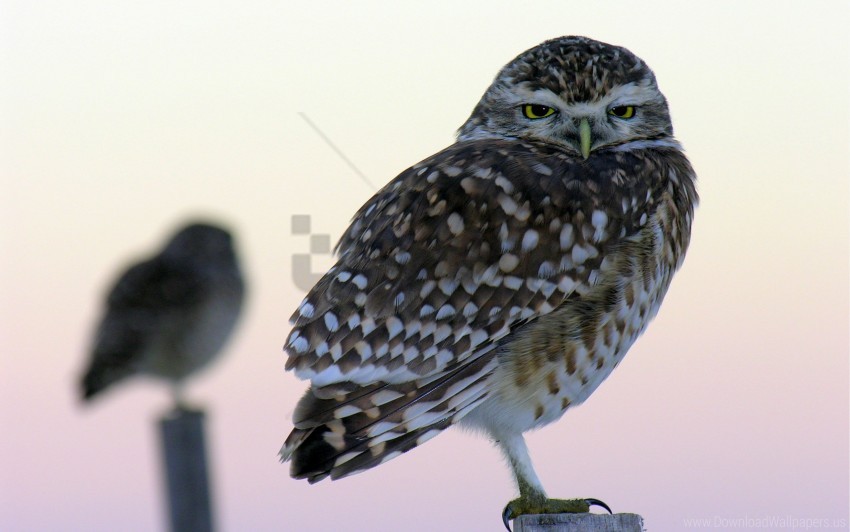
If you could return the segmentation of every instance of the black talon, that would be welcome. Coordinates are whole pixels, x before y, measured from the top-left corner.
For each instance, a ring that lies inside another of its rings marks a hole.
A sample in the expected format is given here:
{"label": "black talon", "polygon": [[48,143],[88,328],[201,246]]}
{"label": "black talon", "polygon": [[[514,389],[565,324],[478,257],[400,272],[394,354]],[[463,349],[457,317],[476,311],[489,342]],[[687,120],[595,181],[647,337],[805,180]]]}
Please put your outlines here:
{"label": "black talon", "polygon": [[512,532],[510,526],[509,522],[512,517],[512,510],[509,503],[503,511],[502,518],[505,526],[508,532]]}
{"label": "black talon", "polygon": [[593,498],[588,498],[584,501],[590,506],[598,506],[604,508],[609,514],[613,514],[613,513],[609,506],[604,502],[600,500]]}

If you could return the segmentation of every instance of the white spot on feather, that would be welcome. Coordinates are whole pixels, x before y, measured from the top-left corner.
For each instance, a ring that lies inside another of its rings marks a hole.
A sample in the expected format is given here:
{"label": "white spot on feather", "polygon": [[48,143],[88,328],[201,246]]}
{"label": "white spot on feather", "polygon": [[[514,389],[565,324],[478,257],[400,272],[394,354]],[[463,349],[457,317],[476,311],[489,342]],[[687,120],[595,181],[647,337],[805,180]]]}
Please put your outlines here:
{"label": "white spot on feather", "polygon": [[338,408],[334,412],[334,416],[336,419],[340,419],[344,418],[361,413],[362,409],[350,404],[346,404]]}
{"label": "white spot on feather", "polygon": [[427,297],[433,290],[436,286],[436,284],[433,280],[429,280],[424,283],[420,289],[420,294],[419,292],[420,299],[426,299]]}
{"label": "white spot on feather", "polygon": [[445,324],[438,326],[434,333],[434,342],[438,343],[447,338],[452,334],[452,328],[449,324]]}
{"label": "white spot on feather", "polygon": [[399,334],[404,330],[404,326],[401,320],[394,316],[390,316],[386,321],[386,327],[389,334],[388,339],[392,339]]}
{"label": "white spot on feather", "polygon": [[342,349],[340,343],[336,343],[330,346],[329,353],[334,361],[337,361],[342,355]]}
{"label": "white spot on feather", "polygon": [[475,189],[475,179],[467,177],[460,181],[461,186],[467,194],[471,194]]}
{"label": "white spot on feather", "polygon": [[422,323],[418,320],[409,320],[405,326],[405,338],[409,338],[420,331]]}
{"label": "white spot on feather", "polygon": [[[423,413],[405,423],[406,430],[410,431],[429,426],[437,422],[442,420],[444,414],[442,410],[438,412],[429,412]],[[420,444],[421,436],[417,440],[417,444]]]}
{"label": "white spot on feather", "polygon": [[517,290],[521,288],[523,282],[521,278],[514,276],[504,276],[503,283],[506,288],[513,290]]}
{"label": "white spot on feather", "polygon": [[500,187],[505,193],[509,194],[513,193],[514,189],[513,184],[507,179],[504,176],[500,175],[495,180],[496,185]]}
{"label": "white spot on feather", "polygon": [[604,211],[598,210],[594,210],[591,217],[591,222],[593,226],[597,229],[602,229],[607,225],[608,219],[607,215]]}
{"label": "white spot on feather", "polygon": [[337,318],[335,314],[331,312],[327,312],[324,316],[324,322],[328,330],[332,332],[336,332],[339,328],[339,323]]}
{"label": "white spot on feather", "polygon": [[420,352],[418,348],[414,345],[408,345],[404,350],[402,354],[403,359],[405,363],[409,363],[419,356]]}
{"label": "white spot on feather", "polygon": [[528,202],[526,202],[517,208],[514,215],[519,221],[523,222],[527,221],[530,215],[530,208]]}
{"label": "white spot on feather", "polygon": [[549,176],[553,173],[551,168],[546,165],[542,163],[538,163],[532,166],[532,168],[535,171],[543,175]]}
{"label": "white spot on feather", "polygon": [[354,458],[363,454],[359,451],[355,451],[353,452],[349,452],[344,454],[335,460],[334,467],[339,467]]}
{"label": "white spot on feather", "polygon": [[451,296],[457,288],[459,284],[459,282],[453,279],[448,278],[444,278],[439,281],[438,285],[442,293],[448,296]]}
{"label": "white spot on feather", "polygon": [[322,387],[327,385],[345,380],[349,380],[341,373],[340,367],[336,365],[332,365],[315,375],[310,379],[314,387]]}
{"label": "white spot on feather", "polygon": [[380,406],[390,402],[403,396],[404,395],[393,390],[385,389],[380,390],[380,391],[373,393],[370,397],[372,403],[376,406]]}
{"label": "white spot on feather", "polygon": [[428,412],[438,404],[430,400],[430,402],[422,401],[411,405],[404,411],[403,418],[404,421],[407,422],[416,418],[423,414]]}
{"label": "white spot on feather", "polygon": [[541,288],[543,284],[544,280],[537,278],[527,278],[525,282],[528,289],[532,292],[538,292]]}
{"label": "white spot on feather", "polygon": [[300,315],[306,318],[311,318],[314,314],[315,308],[312,304],[306,301],[300,306],[299,311]]}
{"label": "white spot on feather", "polygon": [[456,312],[455,308],[449,304],[444,304],[439,310],[436,315],[436,319],[439,320],[449,317],[454,316]]}
{"label": "white spot on feather", "polygon": [[561,292],[565,294],[569,294],[573,292],[577,284],[573,279],[565,275],[558,284],[558,288]]}
{"label": "white spot on feather", "polygon": [[545,261],[540,264],[538,271],[538,277],[543,278],[548,278],[555,274],[556,271],[553,265],[549,261]]}
{"label": "white spot on feather", "polygon": [[450,177],[455,177],[461,174],[463,170],[459,167],[455,166],[450,166],[446,168],[445,167],[444,172]]}
{"label": "white spot on feather", "polygon": [[559,237],[561,250],[566,250],[573,246],[574,242],[574,230],[572,224],[564,224],[561,229],[560,235]]}
{"label": "white spot on feather", "polygon": [[442,431],[438,429],[433,429],[426,432],[417,438],[416,443],[417,445],[421,445],[439,434]]}
{"label": "white spot on feather", "polygon": [[491,168],[489,167],[487,168],[479,168],[474,171],[473,175],[476,177],[485,179],[489,177],[491,173]]}
{"label": "white spot on feather", "polygon": [[441,349],[436,355],[436,359],[438,367],[444,367],[448,365],[454,358],[453,354],[450,350],[446,349]]}
{"label": "white spot on feather", "polygon": [[579,245],[575,245],[577,246],[573,246],[571,255],[572,261],[576,264],[582,264],[588,258],[589,254],[585,248]]}
{"label": "white spot on feather", "polygon": [[519,264],[519,260],[517,256],[512,254],[505,254],[500,257],[499,262],[499,268],[506,273],[513,271],[517,266]]}
{"label": "white spot on feather", "polygon": [[309,346],[309,342],[306,338],[302,337],[296,332],[290,339],[289,345],[298,353],[304,353],[308,350]]}
{"label": "white spot on feather", "polygon": [[591,223],[595,230],[592,238],[596,242],[601,241],[604,237],[606,228],[608,221],[608,216],[604,211],[598,210],[594,210],[591,217]]}
{"label": "white spot on feather", "polygon": [[517,209],[517,205],[515,201],[509,196],[505,194],[500,194],[497,199],[499,204],[503,210],[507,215],[513,215]]}
{"label": "white spot on feather", "polygon": [[523,251],[527,252],[533,249],[537,246],[539,239],[539,235],[537,231],[533,229],[528,229],[525,233],[523,237],[521,246]]}
{"label": "white spot on feather", "polygon": [[371,346],[366,342],[361,340],[355,344],[354,349],[360,356],[363,361],[367,360],[368,358],[372,357],[373,353]]}
{"label": "white spot on feather", "polygon": [[451,233],[455,235],[458,235],[462,233],[464,229],[464,223],[463,219],[460,215],[454,212],[448,216],[447,220],[447,224]]}
{"label": "white spot on feather", "polygon": [[405,299],[405,295],[404,292],[399,292],[395,297],[393,301],[394,307],[398,307],[402,305]]}
{"label": "white spot on feather", "polygon": [[379,421],[372,425],[368,431],[369,438],[376,438],[381,435],[389,434],[389,438],[385,438],[382,440],[391,439],[398,436],[393,432],[398,426],[396,423],[387,421]]}
{"label": "white spot on feather", "polygon": [[481,329],[477,329],[470,334],[470,341],[472,346],[475,347],[483,343],[487,340],[488,337],[487,332]]}
{"label": "white spot on feather", "polygon": [[372,332],[377,326],[374,320],[370,318],[367,318],[362,320],[361,326],[364,336]]}

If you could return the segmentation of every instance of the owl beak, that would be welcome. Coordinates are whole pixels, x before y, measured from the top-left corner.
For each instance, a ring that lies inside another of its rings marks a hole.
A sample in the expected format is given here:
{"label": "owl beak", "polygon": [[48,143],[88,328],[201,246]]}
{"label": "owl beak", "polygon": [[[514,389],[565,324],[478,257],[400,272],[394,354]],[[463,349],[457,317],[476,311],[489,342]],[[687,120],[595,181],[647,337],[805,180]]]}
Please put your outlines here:
{"label": "owl beak", "polygon": [[588,159],[591,149],[592,139],[591,132],[591,128],[587,118],[582,118],[579,124],[579,136],[581,153],[584,159]]}

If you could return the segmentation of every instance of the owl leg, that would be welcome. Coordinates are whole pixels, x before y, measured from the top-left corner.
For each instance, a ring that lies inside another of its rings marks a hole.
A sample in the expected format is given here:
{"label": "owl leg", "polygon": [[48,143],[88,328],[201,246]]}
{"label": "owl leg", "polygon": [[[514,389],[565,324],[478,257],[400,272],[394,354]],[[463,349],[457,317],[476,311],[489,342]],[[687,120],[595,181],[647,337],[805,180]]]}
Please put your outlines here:
{"label": "owl leg", "polygon": [[188,406],[185,401],[183,381],[181,380],[171,381],[171,393],[173,402],[173,406],[174,410],[188,410]]}
{"label": "owl leg", "polygon": [[547,497],[542,485],[533,468],[527,446],[522,435],[518,434],[499,439],[498,443],[503,453],[509,461],[519,489],[520,497],[509,502],[503,512],[503,521],[506,527],[510,531],[509,521],[521,515],[529,514],[586,513],[595,504],[611,512],[610,508],[603,502],[596,499],[551,499]]}

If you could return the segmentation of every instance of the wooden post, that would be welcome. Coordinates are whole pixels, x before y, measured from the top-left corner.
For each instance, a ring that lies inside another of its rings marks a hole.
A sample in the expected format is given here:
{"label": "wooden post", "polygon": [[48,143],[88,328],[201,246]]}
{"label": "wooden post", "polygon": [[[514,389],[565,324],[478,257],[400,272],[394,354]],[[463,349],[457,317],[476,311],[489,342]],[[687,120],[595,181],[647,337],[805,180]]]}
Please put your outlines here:
{"label": "wooden post", "polygon": [[189,410],[178,407],[163,417],[160,422],[166,481],[167,479],[171,532],[209,532],[213,531],[204,437],[204,412]]}
{"label": "wooden post", "polygon": [[514,520],[513,528],[514,532],[643,532],[643,520],[641,516],[629,513],[609,514],[597,514],[589,513],[571,514],[558,514],[521,515]]}

